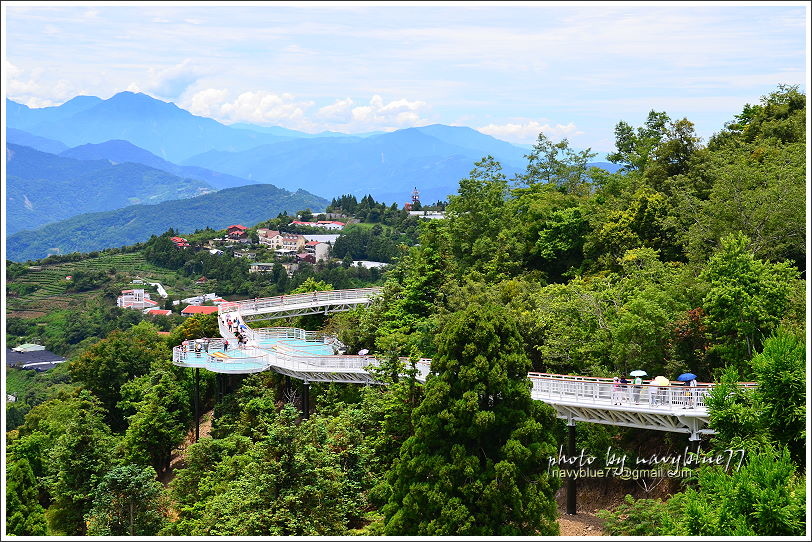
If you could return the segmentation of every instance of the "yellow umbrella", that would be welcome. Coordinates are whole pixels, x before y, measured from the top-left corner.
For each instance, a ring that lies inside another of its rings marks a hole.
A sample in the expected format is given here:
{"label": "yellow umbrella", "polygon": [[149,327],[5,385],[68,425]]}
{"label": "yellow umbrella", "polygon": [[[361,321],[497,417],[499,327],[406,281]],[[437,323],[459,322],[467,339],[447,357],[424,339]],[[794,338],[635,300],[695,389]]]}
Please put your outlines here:
{"label": "yellow umbrella", "polygon": [[657,376],[651,383],[652,385],[661,386],[666,386],[670,385],[670,382],[666,377],[662,376]]}

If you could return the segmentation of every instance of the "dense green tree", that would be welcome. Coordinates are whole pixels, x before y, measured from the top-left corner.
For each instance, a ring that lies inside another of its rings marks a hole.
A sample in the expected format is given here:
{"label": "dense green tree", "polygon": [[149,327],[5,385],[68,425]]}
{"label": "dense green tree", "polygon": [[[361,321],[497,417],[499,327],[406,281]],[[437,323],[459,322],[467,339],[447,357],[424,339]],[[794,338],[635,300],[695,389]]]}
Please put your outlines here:
{"label": "dense green tree", "polygon": [[69,421],[64,434],[56,441],[51,458],[49,483],[54,502],[46,513],[50,534],[61,534],[71,536],[86,533],[85,515],[91,508],[96,486],[102,478],[110,469],[114,443],[104,419],[105,412],[100,402],[86,390],[80,394],[80,401],[74,418]]}
{"label": "dense green tree", "polygon": [[509,193],[507,180],[499,163],[491,157],[487,156],[475,164],[468,177],[460,180],[457,194],[450,196],[447,209],[450,246],[453,258],[469,267],[475,264],[482,267],[482,262],[489,262],[496,253],[501,250],[497,237],[508,217],[503,213]]}
{"label": "dense green tree", "polygon": [[791,452],[791,456],[798,466],[802,464],[806,448],[806,391],[807,387],[806,364],[806,351],[803,339],[779,328],[776,333],[767,339],[764,343],[763,351],[752,358],[752,364],[758,385],[755,391],[757,401],[763,406],[758,410],[761,416],[772,440],[780,445],[786,445]]}
{"label": "dense green tree", "polygon": [[46,534],[46,524],[44,510],[39,501],[39,495],[38,484],[27,460],[24,458],[17,461],[6,463],[6,533],[11,535],[24,536],[41,536]]}
{"label": "dense green tree", "polygon": [[735,367],[728,367],[719,384],[711,392],[707,400],[710,412],[710,425],[716,432],[715,441],[717,449],[742,448],[755,452],[786,446],[797,466],[802,464],[805,451],[806,425],[806,365],[805,344],[800,338],[784,329],[780,328],[765,341],[763,351],[752,358],[752,365],[757,385],[753,388],[744,388],[739,385],[741,378]]}
{"label": "dense green tree", "polygon": [[[363,469],[358,471],[363,438],[355,426],[362,420],[345,416],[326,418],[317,415],[297,424],[298,411],[288,404],[277,413],[273,407],[262,415],[267,421],[264,435],[257,435],[261,440],[253,445],[239,439],[230,438],[230,445],[202,442],[192,446],[193,463],[197,476],[180,478],[173,492],[183,486],[204,499],[182,508],[180,520],[167,529],[167,534],[195,534],[256,536],[344,534],[350,517],[357,509],[360,496],[358,481],[363,475]],[[210,458],[223,457],[216,465],[199,462],[201,453]],[[184,502],[188,502],[188,495],[178,495]]]}
{"label": "dense green tree", "polygon": [[696,477],[697,484],[674,496],[666,502],[649,499],[634,500],[627,494],[625,503],[612,512],[602,512],[598,515],[606,520],[605,527],[610,535],[704,536],[709,537],[738,536],[803,536],[805,529],[805,487],[804,476],[799,474],[785,449],[778,454],[762,451],[750,455],[739,469],[737,454],[727,469],[723,466],[701,467]]}
{"label": "dense green tree", "polygon": [[111,469],[101,480],[94,491],[93,505],[86,517],[88,527],[87,534],[91,536],[155,536],[166,522],[162,512],[161,498],[163,494],[163,486],[155,478],[155,473],[150,467],[144,468],[133,465],[121,465]]}
{"label": "dense green tree", "polygon": [[798,276],[792,266],[784,262],[775,264],[756,259],[748,247],[748,238],[739,233],[722,239],[721,248],[709,261],[701,276],[710,285],[702,305],[707,315],[707,323],[718,345],[716,349],[722,359],[731,364],[735,364],[747,374],[751,373],[743,365],[761,345],[763,340],[777,327],[788,305],[793,282]]}
{"label": "dense green tree", "polygon": [[135,411],[127,420],[128,424],[122,443],[125,455],[130,463],[141,465],[151,465],[159,474],[169,467],[172,450],[185,438],[191,400],[190,393],[184,388],[177,375],[177,368],[161,367],[161,363],[154,363],[150,373],[127,382],[121,388],[122,401],[118,405],[123,412]]}
{"label": "dense green tree", "polygon": [[530,365],[522,350],[517,326],[507,312],[495,306],[472,306],[465,310],[452,314],[445,320],[438,336],[438,356],[432,363],[432,373],[425,386],[425,398],[415,412],[415,434],[406,441],[390,476],[392,492],[389,502],[383,509],[386,533],[394,535],[551,535],[557,532],[554,492],[558,484],[544,472],[543,458],[555,451],[547,428],[553,424],[553,415],[547,407],[531,399],[526,375]]}
{"label": "dense green tree", "polygon": [[628,123],[621,121],[615,126],[615,142],[616,152],[607,155],[609,161],[620,164],[625,171],[638,170],[642,171],[653,157],[657,148],[666,136],[670,119],[666,112],[657,112],[651,109],[643,126],[638,127],[636,132]]}
{"label": "dense green tree", "polygon": [[80,382],[100,399],[108,414],[111,427],[117,431],[124,428],[124,419],[117,405],[121,398],[120,391],[121,386],[130,379],[147,373],[153,361],[159,359],[169,359],[171,352],[166,348],[166,343],[157,333],[155,326],[147,322],[143,322],[124,332],[114,331],[106,338],[89,347],[71,363],[70,370],[72,377]]}
{"label": "dense green tree", "polygon": [[569,143],[566,138],[555,144],[542,133],[540,133],[531,153],[527,155],[528,163],[526,172],[518,177],[525,185],[532,185],[536,183],[543,183],[550,184],[562,192],[575,194],[588,192],[588,162],[597,155],[589,149],[578,152],[569,147]]}

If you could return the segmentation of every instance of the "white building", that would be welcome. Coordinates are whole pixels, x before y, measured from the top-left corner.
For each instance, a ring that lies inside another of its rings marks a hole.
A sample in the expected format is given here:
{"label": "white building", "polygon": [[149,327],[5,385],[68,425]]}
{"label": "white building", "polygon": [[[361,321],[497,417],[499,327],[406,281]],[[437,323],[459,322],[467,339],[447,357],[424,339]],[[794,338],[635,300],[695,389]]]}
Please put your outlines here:
{"label": "white building", "polygon": [[308,242],[311,241],[316,241],[322,243],[327,243],[333,245],[340,235],[334,234],[314,235],[310,234],[303,234],[304,240]]}
{"label": "white building", "polygon": [[151,300],[149,294],[142,289],[134,289],[130,290],[122,290],[122,295],[117,298],[117,306],[120,307],[141,310],[158,307],[158,302]]}
{"label": "white building", "polygon": [[173,305],[178,305],[184,303],[190,305],[201,305],[207,301],[213,301],[220,298],[216,293],[209,293],[198,296],[188,298],[180,300],[173,301]]}
{"label": "white building", "polygon": [[383,262],[370,261],[362,260],[353,261],[353,266],[357,265],[368,269],[375,268],[380,268],[390,264]]}
{"label": "white building", "polygon": [[414,216],[425,219],[445,219],[445,212],[441,211],[409,211],[409,216]]}
{"label": "white building", "polygon": [[329,259],[330,249],[330,245],[327,243],[316,241],[308,241],[305,246],[305,251],[310,254],[313,254],[316,262],[322,261],[326,261]]}

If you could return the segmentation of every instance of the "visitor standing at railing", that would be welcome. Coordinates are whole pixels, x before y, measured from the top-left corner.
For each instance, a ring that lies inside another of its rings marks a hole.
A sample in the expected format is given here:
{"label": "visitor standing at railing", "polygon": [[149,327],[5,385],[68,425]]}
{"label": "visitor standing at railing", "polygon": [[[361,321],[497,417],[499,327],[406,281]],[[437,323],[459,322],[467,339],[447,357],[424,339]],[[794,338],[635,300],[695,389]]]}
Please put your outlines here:
{"label": "visitor standing at railing", "polygon": [[636,376],[633,381],[634,386],[633,389],[634,400],[635,404],[639,404],[639,400],[642,386],[642,379],[640,376]]}
{"label": "visitor standing at railing", "polygon": [[629,381],[623,376],[620,380],[620,390],[621,402],[628,402],[630,399],[628,387]]}
{"label": "visitor standing at railing", "polygon": [[698,392],[696,379],[693,379],[688,383],[689,387],[688,406],[693,409],[696,405],[697,396]]}
{"label": "visitor standing at railing", "polygon": [[612,396],[612,405],[620,405],[621,398],[620,381],[619,377],[613,377]]}

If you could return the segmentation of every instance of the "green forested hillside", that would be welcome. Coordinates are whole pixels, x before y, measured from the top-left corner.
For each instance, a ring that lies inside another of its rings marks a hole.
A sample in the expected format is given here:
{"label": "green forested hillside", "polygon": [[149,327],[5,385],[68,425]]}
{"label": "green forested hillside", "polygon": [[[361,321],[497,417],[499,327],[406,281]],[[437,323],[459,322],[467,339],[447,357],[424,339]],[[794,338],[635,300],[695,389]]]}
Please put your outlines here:
{"label": "green forested hillside", "polygon": [[145,241],[152,235],[160,234],[171,228],[184,232],[210,227],[216,229],[239,223],[249,226],[283,212],[294,214],[299,210],[309,208],[313,211],[321,211],[326,207],[327,201],[302,190],[292,193],[270,185],[250,185],[225,190],[188,199],[168,201],[154,205],[134,205],[112,211],[79,215],[32,231],[19,232],[7,238],[7,258],[16,261],[42,258],[52,253],[86,252]]}
{"label": "green forested hillside", "polygon": [[191,197],[215,191],[210,185],[197,179],[183,178],[141,164],[131,163],[114,164],[107,160],[76,160],[38,151],[31,148],[12,144],[7,144],[6,183],[7,235],[24,230],[33,230],[44,224],[52,223],[84,213],[110,210],[136,204],[152,204],[170,200]]}
{"label": "green forested hillside", "polygon": [[[447,219],[422,222],[417,246],[403,247],[394,267],[384,275],[383,296],[368,307],[301,324],[335,333],[351,352],[366,347],[383,362],[375,374],[386,386],[312,384],[309,412],[303,412],[302,384],[270,371],[232,379],[201,372],[204,408],[213,408],[211,430],[196,443],[179,449],[190,427],[194,372],[171,365],[171,345],[216,333],[215,317],[187,319],[164,339],[148,321],[117,331],[77,352],[68,363],[69,377],[8,433],[8,529],[15,534],[195,535],[458,535],[558,535],[555,493],[561,484],[545,462],[565,443],[565,426],[544,403],[531,401],[527,370],[595,376],[627,375],[633,368],[673,378],[686,370],[718,385],[708,398],[710,425],[717,434],[703,437],[702,449],[743,449],[742,468],[701,465],[691,478],[671,480],[667,500],[630,498],[604,515],[609,535],[802,536],[806,529],[805,244],[805,96],[795,88],[781,87],[755,105],[749,105],[706,143],[697,140],[691,122],[652,110],[642,127],[620,122],[615,129],[617,174],[587,168],[591,156],[540,135],[523,173],[509,180],[490,156],[479,161],[447,203]],[[671,448],[682,455],[687,437],[579,422],[577,447],[602,458],[608,447],[641,456],[649,449]],[[188,262],[159,260],[170,254],[165,236],[153,239],[145,255],[160,264],[185,268]],[[432,372],[422,385],[400,357],[432,357]],[[301,283],[299,292],[332,288],[325,278]],[[740,388],[740,381],[756,381],[757,387]],[[184,459],[170,465],[173,449]]]}

